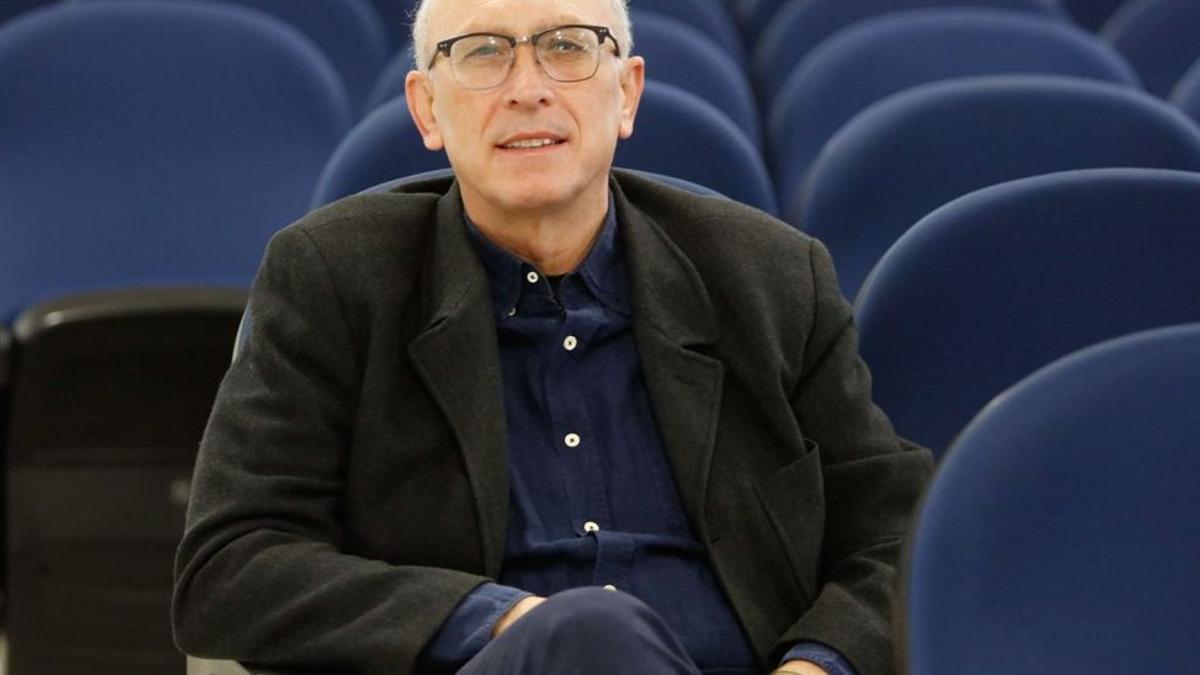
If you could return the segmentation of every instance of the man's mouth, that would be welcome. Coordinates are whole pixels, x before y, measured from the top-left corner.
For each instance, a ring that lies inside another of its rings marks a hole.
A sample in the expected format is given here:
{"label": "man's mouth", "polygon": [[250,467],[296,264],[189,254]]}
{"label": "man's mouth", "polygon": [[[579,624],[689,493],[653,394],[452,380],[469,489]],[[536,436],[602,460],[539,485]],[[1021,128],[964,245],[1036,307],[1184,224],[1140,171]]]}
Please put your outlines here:
{"label": "man's mouth", "polygon": [[525,139],[513,141],[501,145],[500,147],[508,149],[520,149],[537,148],[561,143],[562,141],[550,138],[537,138],[535,139]]}

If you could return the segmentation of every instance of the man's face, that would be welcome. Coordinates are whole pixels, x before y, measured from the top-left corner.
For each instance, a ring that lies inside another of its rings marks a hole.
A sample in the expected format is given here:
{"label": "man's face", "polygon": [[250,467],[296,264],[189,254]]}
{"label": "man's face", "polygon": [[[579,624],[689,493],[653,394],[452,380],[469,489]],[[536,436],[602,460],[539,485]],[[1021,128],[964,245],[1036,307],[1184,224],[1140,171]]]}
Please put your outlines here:
{"label": "man's face", "polygon": [[[571,83],[552,80],[536,63],[531,45],[518,45],[512,70],[500,85],[486,90],[465,89],[454,80],[449,61],[440,54],[428,75],[411,72],[405,86],[409,107],[428,149],[446,151],[457,176],[467,206],[512,213],[549,213],[583,200],[607,199],[607,176],[618,139],[630,136],[643,84],[643,65],[640,58],[617,58],[611,39],[601,44],[599,66],[593,78]],[[521,37],[559,25],[578,24],[614,27],[617,18],[609,0],[431,0],[429,28],[430,50],[439,41],[472,32],[488,32]],[[513,142],[547,138],[553,143],[539,147],[513,147]],[[427,63],[432,53],[420,56]]]}

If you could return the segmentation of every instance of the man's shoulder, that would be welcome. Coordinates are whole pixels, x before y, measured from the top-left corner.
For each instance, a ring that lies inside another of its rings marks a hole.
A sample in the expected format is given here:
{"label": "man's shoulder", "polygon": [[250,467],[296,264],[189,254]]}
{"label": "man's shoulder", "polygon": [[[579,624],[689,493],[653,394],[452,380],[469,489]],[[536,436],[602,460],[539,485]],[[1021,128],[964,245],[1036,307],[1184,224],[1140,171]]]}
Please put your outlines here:
{"label": "man's shoulder", "polygon": [[[767,255],[793,255],[798,251],[806,251],[812,242],[812,238],[769,214],[753,207],[719,195],[702,195],[630,172],[614,172],[622,192],[631,205],[648,217],[675,243],[685,250],[701,246],[715,254],[738,256]],[[735,241],[737,246],[728,246]]]}
{"label": "man's shoulder", "polygon": [[359,194],[347,197],[312,211],[285,229],[301,233],[321,243],[342,244],[373,242],[377,244],[387,241],[423,238],[436,222],[437,205],[441,195],[433,193],[403,193],[384,192]]}

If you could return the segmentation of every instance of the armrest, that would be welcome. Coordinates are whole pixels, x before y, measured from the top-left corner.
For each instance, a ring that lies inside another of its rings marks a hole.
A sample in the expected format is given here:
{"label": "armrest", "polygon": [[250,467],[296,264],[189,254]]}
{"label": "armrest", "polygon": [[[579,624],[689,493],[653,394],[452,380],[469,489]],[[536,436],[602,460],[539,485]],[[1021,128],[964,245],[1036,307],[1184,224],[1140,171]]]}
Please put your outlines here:
{"label": "armrest", "polygon": [[261,669],[256,667],[248,668],[235,661],[229,660],[206,659],[187,655],[187,664],[186,675],[295,675],[286,671]]}
{"label": "armrest", "polygon": [[187,656],[187,675],[252,675],[250,671],[235,661],[204,659],[196,657]]}

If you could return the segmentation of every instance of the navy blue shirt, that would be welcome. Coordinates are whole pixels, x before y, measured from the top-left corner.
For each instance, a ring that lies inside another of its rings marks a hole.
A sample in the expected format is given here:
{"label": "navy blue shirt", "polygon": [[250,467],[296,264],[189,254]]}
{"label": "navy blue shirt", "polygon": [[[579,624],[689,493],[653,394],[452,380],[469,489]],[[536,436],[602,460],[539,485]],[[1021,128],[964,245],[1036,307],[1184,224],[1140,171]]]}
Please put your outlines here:
{"label": "navy blue shirt", "polygon": [[[592,585],[632,593],[662,616],[701,670],[736,669],[757,673],[754,653],[707,562],[705,550],[689,528],[659,436],[642,376],[633,336],[627,273],[611,199],[607,217],[587,259],[574,271],[556,280],[494,245],[468,220],[467,225],[489,279],[497,328],[508,434],[510,514],[500,583],[481,585],[461,603],[425,651],[426,665],[452,670],[482,649],[496,620],[529,593],[546,596],[571,588]],[[838,674],[838,655],[822,645],[800,644],[787,657],[812,659]]]}

